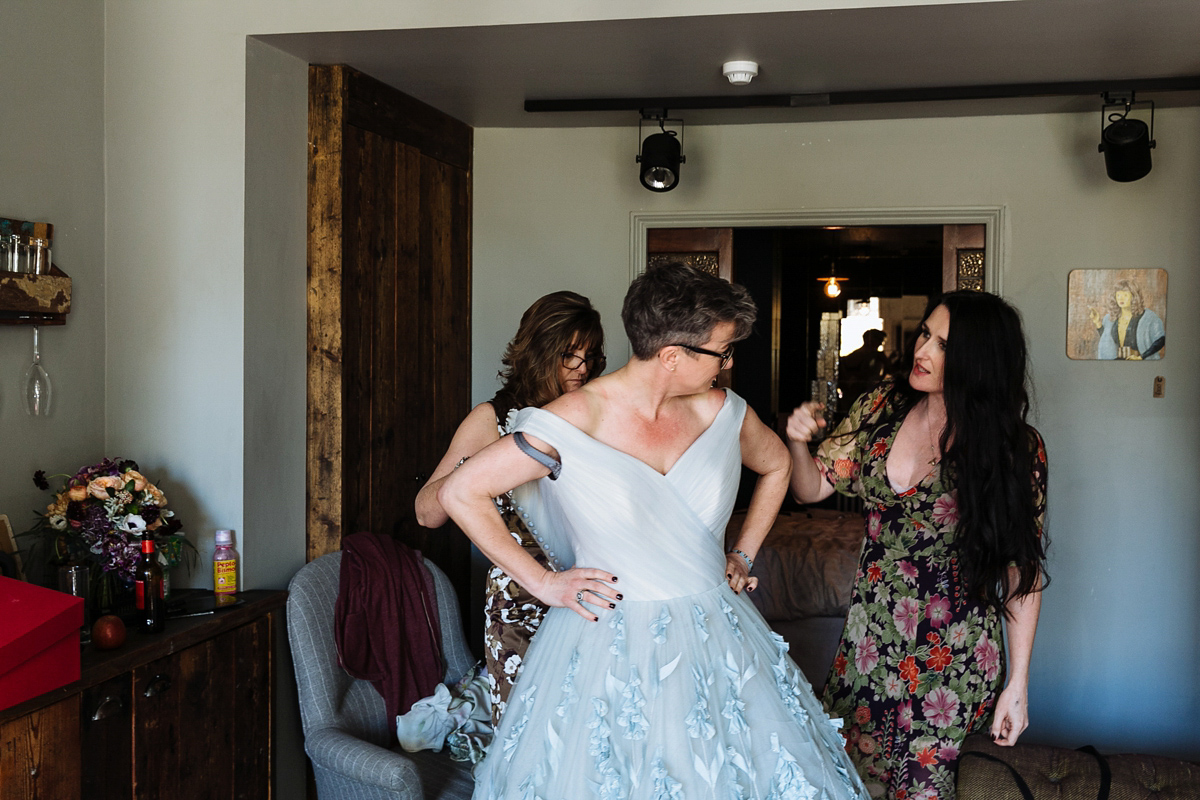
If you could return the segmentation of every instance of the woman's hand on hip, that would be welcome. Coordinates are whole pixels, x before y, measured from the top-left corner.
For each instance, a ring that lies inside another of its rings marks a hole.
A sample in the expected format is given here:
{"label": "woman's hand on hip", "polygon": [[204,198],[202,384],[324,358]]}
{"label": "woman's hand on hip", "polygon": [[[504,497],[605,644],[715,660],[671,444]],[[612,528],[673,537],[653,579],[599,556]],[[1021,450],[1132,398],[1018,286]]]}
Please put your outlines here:
{"label": "woman's hand on hip", "polygon": [[726,556],[726,576],[730,586],[736,594],[740,594],[741,590],[753,591],[758,586],[758,577],[750,577],[748,566],[743,557],[734,552],[728,552]]}
{"label": "woman's hand on hip", "polygon": [[551,607],[568,608],[589,621],[598,621],[598,617],[589,606],[614,609],[616,603],[623,599],[617,588],[618,578],[612,574],[603,570],[584,568],[573,568],[562,572],[546,572],[539,587],[527,587],[533,595]]}

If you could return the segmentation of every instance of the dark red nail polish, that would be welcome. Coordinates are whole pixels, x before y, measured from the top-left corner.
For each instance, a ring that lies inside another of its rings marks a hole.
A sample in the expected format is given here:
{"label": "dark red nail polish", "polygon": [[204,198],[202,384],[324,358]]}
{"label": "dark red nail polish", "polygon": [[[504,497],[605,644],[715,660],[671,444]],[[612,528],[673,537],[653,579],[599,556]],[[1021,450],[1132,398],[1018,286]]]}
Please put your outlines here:
{"label": "dark red nail polish", "polygon": [[616,596],[617,600],[623,600],[623,595],[621,594],[617,594]]}
{"label": "dark red nail polish", "polygon": [[593,618],[594,623],[599,621],[599,617],[597,616]]}
{"label": "dark red nail polish", "polygon": [[612,580],[614,583],[618,581],[618,579],[615,575],[612,579]]}

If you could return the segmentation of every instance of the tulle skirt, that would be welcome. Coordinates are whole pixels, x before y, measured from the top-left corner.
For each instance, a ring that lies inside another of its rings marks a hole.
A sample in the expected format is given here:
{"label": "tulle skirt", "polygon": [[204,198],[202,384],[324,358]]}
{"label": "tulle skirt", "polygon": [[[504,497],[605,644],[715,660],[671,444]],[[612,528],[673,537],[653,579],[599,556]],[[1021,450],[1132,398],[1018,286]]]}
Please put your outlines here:
{"label": "tulle skirt", "polygon": [[599,622],[591,622],[566,609],[551,608],[527,652],[524,668],[486,758],[476,770],[476,800],[508,799],[695,800],[706,798],[837,800],[867,797],[844,750],[837,726],[822,710],[805,678],[787,654],[787,643],[770,630],[746,595],[735,595],[725,583],[707,591],[664,601],[620,602],[616,610],[598,609]]}

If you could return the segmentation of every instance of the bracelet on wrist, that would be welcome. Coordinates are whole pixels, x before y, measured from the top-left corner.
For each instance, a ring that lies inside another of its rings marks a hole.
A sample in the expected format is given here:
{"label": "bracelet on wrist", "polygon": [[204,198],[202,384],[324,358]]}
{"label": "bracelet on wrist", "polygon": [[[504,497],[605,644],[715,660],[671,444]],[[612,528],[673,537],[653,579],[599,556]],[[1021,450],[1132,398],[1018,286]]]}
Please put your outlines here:
{"label": "bracelet on wrist", "polygon": [[754,561],[743,551],[737,548],[732,548],[729,552],[736,554],[742,558],[746,562],[748,572],[753,570]]}

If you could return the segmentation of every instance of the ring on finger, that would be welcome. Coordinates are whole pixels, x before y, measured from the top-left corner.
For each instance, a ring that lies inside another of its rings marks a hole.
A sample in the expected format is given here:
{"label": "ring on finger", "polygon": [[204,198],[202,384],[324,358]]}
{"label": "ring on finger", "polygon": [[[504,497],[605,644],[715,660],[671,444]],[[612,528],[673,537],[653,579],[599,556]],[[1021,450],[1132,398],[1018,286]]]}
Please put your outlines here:
{"label": "ring on finger", "polygon": [[577,602],[582,603],[583,601],[583,592],[579,590],[576,594],[576,596]]}

